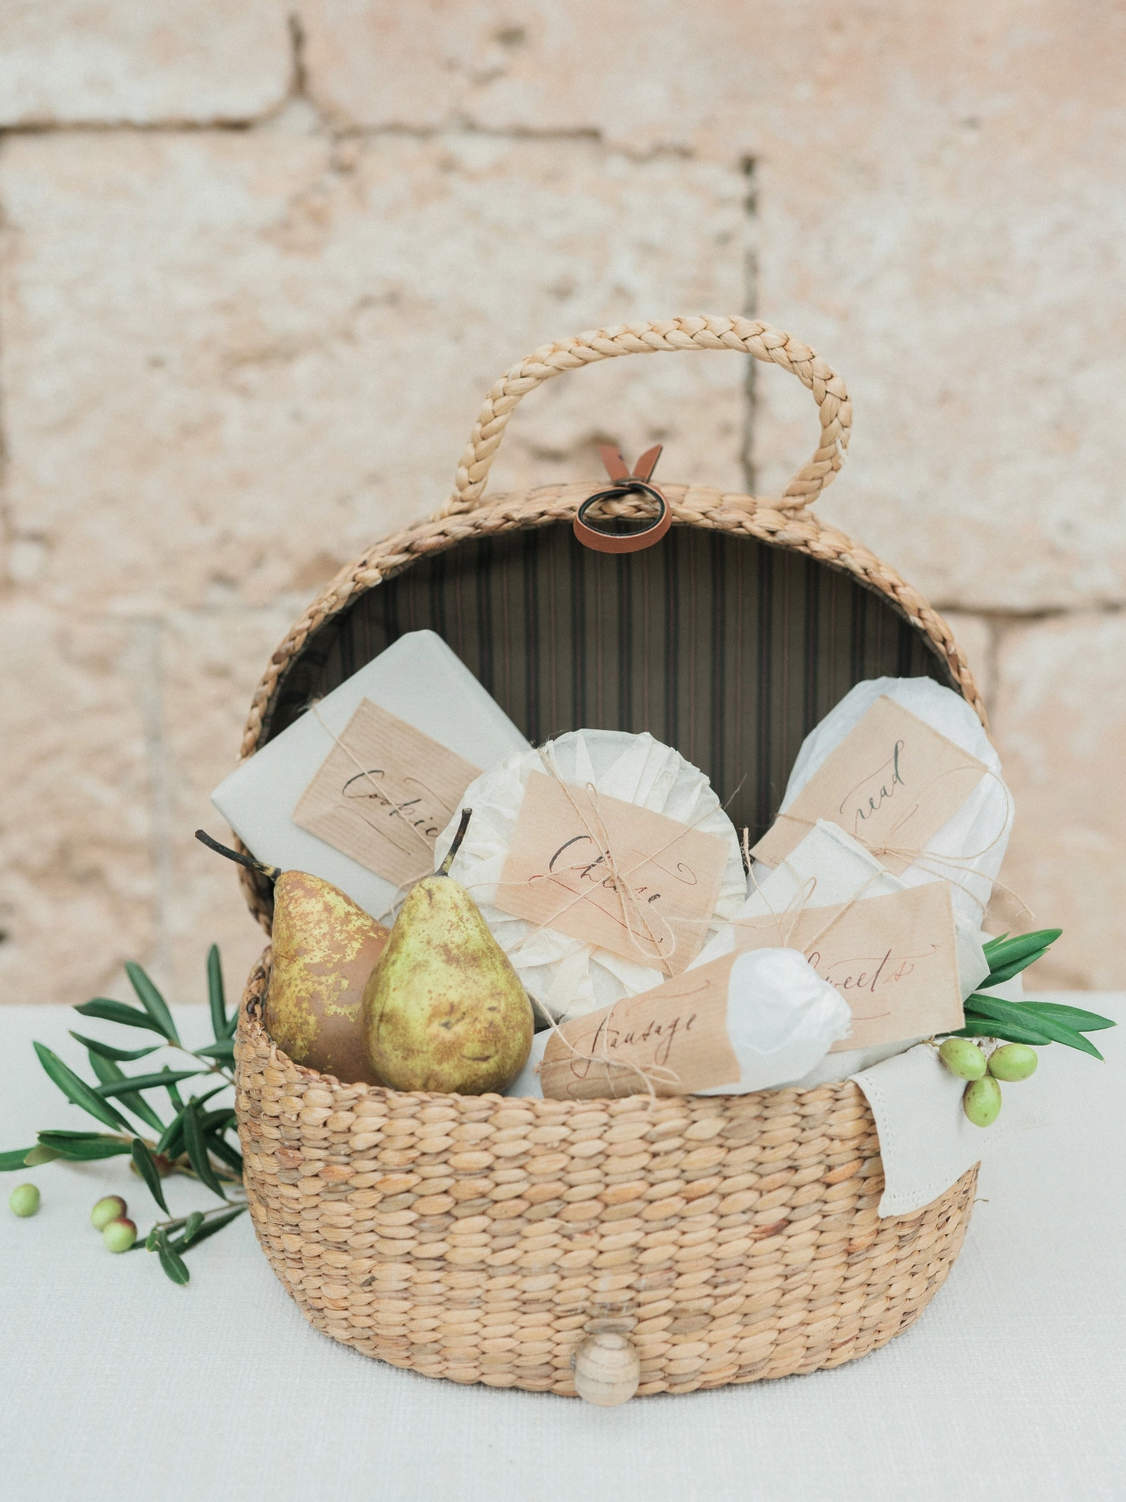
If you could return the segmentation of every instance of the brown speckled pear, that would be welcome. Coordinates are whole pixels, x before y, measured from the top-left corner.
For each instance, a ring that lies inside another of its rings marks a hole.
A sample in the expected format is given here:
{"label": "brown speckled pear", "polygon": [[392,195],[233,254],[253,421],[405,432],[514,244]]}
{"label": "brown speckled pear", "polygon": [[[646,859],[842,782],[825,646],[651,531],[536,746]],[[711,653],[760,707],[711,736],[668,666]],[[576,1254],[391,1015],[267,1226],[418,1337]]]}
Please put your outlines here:
{"label": "brown speckled pear", "polygon": [[378,1083],[369,1063],[363,1041],[362,1008],[365,985],[388,940],[389,930],[373,919],[341,890],[311,873],[281,870],[218,843],[200,829],[195,837],[218,854],[266,877],[274,886],[271,981],[263,1006],[263,1023],[273,1040],[295,1063],[334,1076],[341,1084]]}
{"label": "brown speckled pear", "polygon": [[277,1043],[295,1062],[334,1076],[343,1083],[377,1082],[363,1045],[362,1006],[365,985],[387,942],[389,931],[369,916],[342,891],[318,877],[296,870],[281,873],[274,886],[273,967],[264,1013],[265,1027]]}
{"label": "brown speckled pear", "polygon": [[[518,976],[465,889],[447,874],[459,837],[439,872],[417,882],[404,901],[381,959],[372,972],[364,997],[364,1033],[368,1056],[380,1082],[395,1089],[471,1094],[502,1093],[523,1067],[529,1055],[533,1031],[532,1007]],[[464,833],[468,810],[458,835]]]}

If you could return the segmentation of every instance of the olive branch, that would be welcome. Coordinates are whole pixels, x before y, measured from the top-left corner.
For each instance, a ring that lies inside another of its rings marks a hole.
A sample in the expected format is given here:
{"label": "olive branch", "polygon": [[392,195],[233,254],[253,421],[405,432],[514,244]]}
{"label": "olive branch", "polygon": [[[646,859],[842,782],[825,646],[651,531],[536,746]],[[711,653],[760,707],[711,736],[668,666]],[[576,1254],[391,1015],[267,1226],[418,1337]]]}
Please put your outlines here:
{"label": "olive branch", "polygon": [[[190,1275],[182,1254],[225,1227],[246,1210],[242,1158],[238,1145],[233,1104],[206,1107],[214,1097],[235,1084],[233,1068],[237,1008],[228,1018],[218,946],[212,945],[207,958],[207,980],[213,1041],[192,1051],[182,1044],[168,1005],[142,966],[128,961],[124,967],[140,1005],[98,997],[74,1008],[80,1015],[155,1033],[160,1043],[131,1050],[71,1031],[71,1035],[86,1051],[94,1082],[87,1082],[46,1046],[36,1041],[33,1046],[43,1069],[67,1099],[110,1131],[45,1130],[38,1133],[35,1145],[0,1154],[0,1172],[41,1165],[56,1160],[80,1163],[126,1155],[165,1215],[136,1246],[156,1252],[164,1272],[175,1284],[187,1284]],[[170,1216],[161,1181],[174,1173],[195,1179],[224,1203],[179,1218]],[[196,1067],[128,1075],[120,1065],[138,1061],[166,1047],[188,1056]],[[153,1091],[165,1091],[174,1114],[164,1121],[147,1097]],[[184,1100],[179,1087],[187,1080],[216,1081],[211,1088]],[[152,1135],[143,1134],[128,1117],[136,1118]]]}
{"label": "olive branch", "polygon": [[1115,1021],[1082,1009],[1056,1003],[1027,1000],[1020,1002],[1007,1001],[983,993],[1016,976],[1041,958],[1063,931],[1057,928],[1040,930],[1013,937],[1006,934],[988,941],[982,948],[991,970],[977,991],[970,995],[964,1003],[965,1026],[961,1030],[940,1036],[995,1039],[1038,1046],[1058,1042],[1102,1060],[1103,1056],[1084,1034],[1116,1026]]}

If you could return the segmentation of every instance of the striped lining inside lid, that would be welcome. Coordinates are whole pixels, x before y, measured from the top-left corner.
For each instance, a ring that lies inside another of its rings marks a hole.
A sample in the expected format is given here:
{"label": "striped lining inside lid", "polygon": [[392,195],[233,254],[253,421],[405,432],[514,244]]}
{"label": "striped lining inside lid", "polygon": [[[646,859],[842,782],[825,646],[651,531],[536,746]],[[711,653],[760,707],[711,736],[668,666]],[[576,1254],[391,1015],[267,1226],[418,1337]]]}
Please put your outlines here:
{"label": "striped lining inside lid", "polygon": [[262,738],[279,733],[315,698],[334,688],[406,632],[426,628],[438,631],[534,744],[575,727],[648,731],[707,772],[738,829],[748,825],[752,842],[770,826],[801,740],[855,682],[882,675],[927,676],[958,690],[938,652],[888,599],[859,584],[852,576],[793,551],[709,529],[678,525],[652,550],[614,557],[590,552],[576,542],[568,523],[461,541],[456,547],[422,558],[333,617],[305,644],[280,685]]}

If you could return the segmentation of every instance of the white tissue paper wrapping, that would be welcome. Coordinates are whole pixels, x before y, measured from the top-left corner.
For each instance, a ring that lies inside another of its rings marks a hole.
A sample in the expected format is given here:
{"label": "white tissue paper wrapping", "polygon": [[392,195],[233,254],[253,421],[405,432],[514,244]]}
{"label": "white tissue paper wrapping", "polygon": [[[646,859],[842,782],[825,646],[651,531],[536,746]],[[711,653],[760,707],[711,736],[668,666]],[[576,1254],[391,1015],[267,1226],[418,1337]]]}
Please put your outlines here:
{"label": "white tissue paper wrapping", "polygon": [[542,1060],[548,1042],[552,1035],[552,1030],[548,1028],[534,1034],[529,1056],[520,1073],[504,1093],[507,1097],[544,1098],[537,1069]]}
{"label": "white tissue paper wrapping", "polygon": [[[739,1077],[722,1085],[694,1092],[700,1095],[740,1094],[790,1083],[804,1075],[835,1041],[846,1036],[852,1018],[847,1004],[833,987],[821,980],[800,951],[784,948],[750,950],[736,958],[728,978],[726,1030],[740,1067]],[[531,1055],[520,1075],[506,1093],[514,1096],[543,1094],[535,1070],[551,1035],[550,1029],[535,1035]]]}
{"label": "white tissue paper wrapping", "polygon": [[368,699],[481,768],[529,747],[529,742],[440,636],[425,630],[406,634],[318,702],[316,716],[310,710],[238,766],[213,792],[211,801],[256,858],[271,865],[309,872],[337,886],[374,918],[385,917],[398,893],[396,886],[293,822],[292,815],[304,792],[363,699]]}
{"label": "white tissue paper wrapping", "polygon": [[[663,971],[626,959],[572,937],[512,916],[496,906],[496,895],[530,773],[545,770],[538,751],[510,757],[471,783],[461,803],[474,809],[465,838],[450,871],[467,888],[530,995],[558,1020],[577,1016],[654,988],[666,978]],[[705,775],[676,752],[647,734],[579,729],[550,742],[552,760],[563,781],[580,786],[592,784],[599,793],[649,809],[724,840],[729,852],[709,937],[745,901],[746,883],[736,832]],[[435,844],[438,862],[449,848],[461,814],[458,809]]]}
{"label": "white tissue paper wrapping", "polygon": [[724,1095],[785,1086],[803,1077],[826,1053],[833,1043],[847,1036],[851,1022],[851,1010],[837,991],[819,977],[801,952],[787,947],[747,951],[736,958],[729,976],[726,1023],[729,1039],[741,1067],[738,1082],[694,1092],[701,1095]]}
{"label": "white tissue paper wrapping", "polygon": [[[786,913],[804,898],[806,906],[829,906],[886,895],[907,889],[905,880],[890,873],[870,852],[838,826],[821,820],[772,872],[763,867],[763,879],[733,920],[777,914],[784,934]],[[920,1040],[912,1039],[829,1054],[828,1049],[835,1038],[826,1045],[825,1056],[796,1081],[802,1088],[843,1080],[856,1072],[913,1047]],[[960,987],[963,1001],[989,973],[977,925],[955,911],[955,930]],[[724,925],[693,963],[690,969],[731,952],[735,946],[737,929],[732,924]]]}
{"label": "white tissue paper wrapping", "polygon": [[[925,677],[901,679],[885,677],[856,684],[804,740],[792,769],[779,810],[784,813],[842,740],[854,729],[881,696],[887,696],[981,762],[989,770],[962,806],[930,840],[923,858],[907,867],[898,879],[908,887],[939,879],[950,880],[954,910],[979,928],[1006,851],[1013,814],[1013,800],[1002,780],[1000,760],[974,709],[957,693]],[[769,868],[756,861],[752,875],[761,883]],[[925,854],[955,859],[926,862]]]}

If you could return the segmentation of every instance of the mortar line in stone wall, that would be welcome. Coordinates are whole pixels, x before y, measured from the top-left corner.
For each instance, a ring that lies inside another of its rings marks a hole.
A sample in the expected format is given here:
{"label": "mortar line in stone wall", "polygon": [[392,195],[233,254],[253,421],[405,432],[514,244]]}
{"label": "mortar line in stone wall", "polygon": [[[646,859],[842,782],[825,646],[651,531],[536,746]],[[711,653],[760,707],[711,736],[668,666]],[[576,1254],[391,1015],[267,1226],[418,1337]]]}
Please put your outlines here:
{"label": "mortar line in stone wall", "polygon": [[0,126],[0,142],[6,137],[126,134],[149,135],[251,134],[267,132],[280,113],[297,98],[306,99],[324,124],[323,137],[337,144],[397,138],[430,141],[461,135],[501,141],[561,142],[590,142],[632,162],[643,163],[665,159],[695,161],[697,153],[686,147],[662,144],[640,150],[623,143],[606,141],[601,131],[592,127],[534,129],[530,127],[492,129],[465,118],[455,118],[434,127],[417,127],[400,124],[366,127],[333,124],[310,96],[289,94],[273,109],[252,117],[199,121],[171,119],[147,122],[125,120],[20,122]]}
{"label": "mortar line in stone wall", "polygon": [[[286,99],[300,98],[310,99],[308,87],[308,72],[305,61],[305,47],[306,39],[299,12],[295,10],[289,13],[287,21],[291,45],[291,59],[292,69],[289,92]],[[321,114],[318,106],[317,113]]]}
{"label": "mortar line in stone wall", "polygon": [[[591,127],[557,128],[512,127],[494,129],[464,117],[456,117],[438,126],[422,127],[394,124],[372,127],[331,126],[333,139],[342,143],[372,141],[384,138],[402,138],[426,141],[456,136],[468,136],[491,140],[518,142],[590,142],[608,153],[622,157],[636,164],[662,160],[691,161],[700,159],[691,148],[669,144],[659,144],[646,148],[632,147],[623,142],[608,141],[601,130]],[[724,165],[718,159],[715,165]]]}
{"label": "mortar line in stone wall", "polygon": [[1035,624],[1085,615],[1115,615],[1126,611],[1126,600],[1081,602],[1061,606],[1002,609],[992,608],[988,609],[972,604],[947,600],[934,602],[933,608],[942,616],[948,613],[976,617],[993,630],[1002,631],[1011,626]]}

